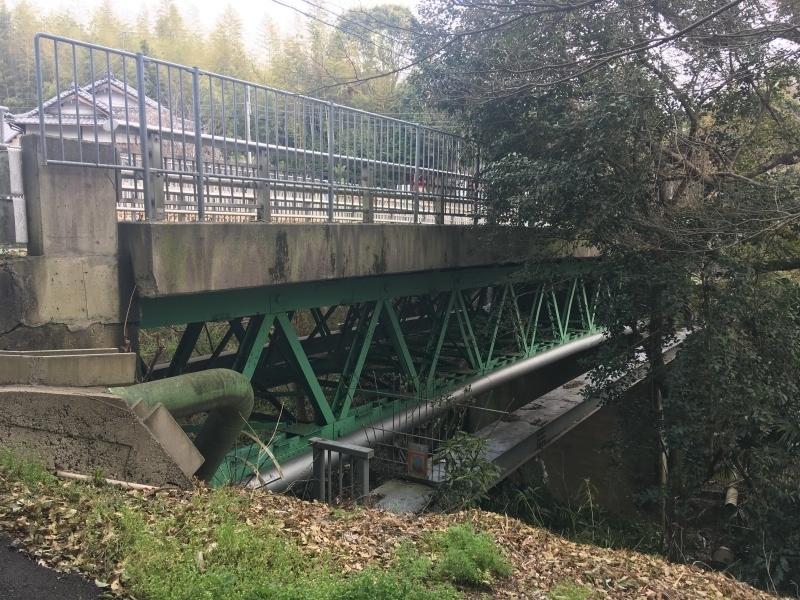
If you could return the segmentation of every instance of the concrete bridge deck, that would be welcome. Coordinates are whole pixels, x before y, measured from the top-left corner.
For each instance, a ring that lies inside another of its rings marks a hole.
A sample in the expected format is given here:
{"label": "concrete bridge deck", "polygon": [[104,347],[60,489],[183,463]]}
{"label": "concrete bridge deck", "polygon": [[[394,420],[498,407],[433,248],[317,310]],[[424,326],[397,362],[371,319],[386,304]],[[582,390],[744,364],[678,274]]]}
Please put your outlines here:
{"label": "concrete bridge deck", "polygon": [[591,257],[590,249],[561,241],[555,236],[537,233],[525,228],[382,224],[148,223],[119,223],[120,253],[130,260],[133,277],[139,295],[148,298],[226,290],[366,277],[495,266],[520,265],[537,257],[541,260]]}

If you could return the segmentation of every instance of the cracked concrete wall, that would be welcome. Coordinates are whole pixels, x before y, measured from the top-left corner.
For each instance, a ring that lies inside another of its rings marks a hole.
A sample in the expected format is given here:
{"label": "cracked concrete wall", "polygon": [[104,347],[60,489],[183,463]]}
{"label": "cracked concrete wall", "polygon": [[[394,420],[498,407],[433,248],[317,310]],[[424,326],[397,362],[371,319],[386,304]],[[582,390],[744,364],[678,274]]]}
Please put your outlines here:
{"label": "cracked concrete wall", "polygon": [[[128,287],[126,273],[120,273],[117,237],[115,176],[112,170],[95,168],[43,165],[40,153],[40,139],[36,136],[24,136],[22,140],[23,162],[23,180],[27,210],[29,239],[28,256],[0,259],[0,350],[23,350],[73,348],[119,347],[123,345],[124,302],[120,295],[120,287]],[[68,156],[78,154],[77,142],[65,141]]]}

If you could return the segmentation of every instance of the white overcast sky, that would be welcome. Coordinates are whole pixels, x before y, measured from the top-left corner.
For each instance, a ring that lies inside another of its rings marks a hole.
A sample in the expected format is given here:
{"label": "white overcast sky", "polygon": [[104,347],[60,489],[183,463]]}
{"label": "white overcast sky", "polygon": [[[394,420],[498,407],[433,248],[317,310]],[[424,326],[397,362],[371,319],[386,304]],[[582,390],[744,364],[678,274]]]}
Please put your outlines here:
{"label": "white overcast sky", "polygon": [[[178,0],[174,0],[175,4],[191,24],[196,24],[206,31],[213,26],[228,3],[239,13],[244,27],[245,42],[250,46],[254,46],[258,29],[267,16],[283,30],[294,29],[302,25],[306,18],[289,8],[277,4],[269,0]],[[45,12],[68,11],[78,20],[85,20],[92,10],[101,4],[100,0],[27,0],[35,7]],[[310,0],[336,13],[355,7],[368,7],[380,4],[397,4],[413,8],[418,0]],[[132,22],[142,11],[142,7],[146,7],[152,20],[162,0],[111,0],[116,14]],[[281,0],[309,13],[312,7],[301,0]],[[15,5],[18,0],[11,0],[6,4]]]}

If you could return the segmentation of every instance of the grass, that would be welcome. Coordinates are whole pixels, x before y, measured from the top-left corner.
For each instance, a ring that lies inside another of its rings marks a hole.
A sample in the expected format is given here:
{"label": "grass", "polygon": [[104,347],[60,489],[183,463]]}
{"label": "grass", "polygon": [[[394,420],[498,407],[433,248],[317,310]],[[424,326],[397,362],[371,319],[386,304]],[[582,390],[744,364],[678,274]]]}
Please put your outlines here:
{"label": "grass", "polygon": [[492,501],[484,504],[487,509],[511,515],[539,528],[547,529],[570,540],[605,548],[620,549],[625,548],[647,553],[659,553],[661,549],[661,536],[658,526],[643,515],[621,517],[608,512],[596,504],[591,483],[586,480],[577,498],[572,501],[566,502],[557,499],[543,486],[531,486],[521,489],[513,489],[501,486]]}
{"label": "grass", "polygon": [[30,536],[29,542],[42,539],[36,531],[60,532],[47,550],[92,578],[103,582],[115,592],[129,594],[141,600],[243,600],[268,599],[351,600],[455,600],[464,596],[461,588],[490,585],[495,579],[512,572],[492,538],[467,526],[455,525],[415,545],[410,540],[401,544],[383,570],[369,567],[359,572],[345,574],[331,552],[320,551],[312,555],[280,532],[283,524],[266,520],[245,522],[242,518],[249,496],[231,488],[206,490],[190,495],[130,493],[105,485],[99,477],[86,482],[62,482],[36,464],[5,451],[0,452],[0,495],[10,500],[6,505],[37,506],[26,517],[30,526],[17,534]]}
{"label": "grass", "polygon": [[57,482],[57,478],[48,471],[36,461],[28,458],[21,458],[6,449],[0,449],[0,472],[5,473],[8,477],[22,482],[31,487],[41,484],[47,484],[51,485]]}
{"label": "grass", "polygon": [[550,600],[589,600],[596,597],[593,591],[583,586],[574,583],[566,582],[562,582],[553,588],[549,593]]}
{"label": "grass", "polygon": [[505,559],[492,538],[484,533],[477,532],[468,524],[452,526],[445,531],[433,535],[432,546],[439,557],[432,572],[440,578],[457,584],[473,586],[490,586],[497,577],[505,577],[511,574],[512,569],[510,563]]}

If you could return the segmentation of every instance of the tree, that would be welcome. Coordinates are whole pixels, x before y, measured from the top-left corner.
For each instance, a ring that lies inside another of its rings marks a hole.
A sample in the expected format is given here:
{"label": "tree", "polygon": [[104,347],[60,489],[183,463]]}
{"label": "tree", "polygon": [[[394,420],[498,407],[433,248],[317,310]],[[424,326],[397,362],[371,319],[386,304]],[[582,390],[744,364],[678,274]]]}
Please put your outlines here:
{"label": "tree", "polygon": [[232,5],[228,3],[221,14],[215,27],[210,34],[210,42],[207,63],[210,69],[216,72],[243,79],[252,78],[251,62],[248,58],[242,42],[243,36],[241,20]]}
{"label": "tree", "polygon": [[[644,341],[653,387],[650,417],[658,436],[665,549],[672,548],[675,507],[698,492],[702,484],[696,477],[685,490],[677,485],[682,468],[673,449],[688,443],[712,444],[706,432],[722,426],[736,456],[746,442],[730,431],[748,415],[735,403],[725,403],[728,419],[711,409],[717,395],[693,393],[678,381],[697,382],[700,373],[724,390],[725,371],[699,371],[698,345],[686,346],[696,368],[681,360],[669,371],[660,356],[663,344],[685,326],[702,331],[696,339],[715,339],[715,353],[755,357],[741,362],[746,380],[763,381],[769,345],[741,345],[743,319],[720,319],[718,299],[725,298],[727,310],[756,319],[777,318],[791,330],[798,304],[788,300],[777,306],[755,302],[757,285],[795,287],[795,282],[779,283],[775,270],[800,267],[797,238],[800,215],[800,114],[796,7],[792,2],[718,1],[635,3],[625,1],[554,3],[520,0],[465,3],[460,0],[438,0],[422,7],[422,29],[417,37],[418,88],[428,90],[429,101],[458,115],[485,149],[486,220],[546,229],[596,245],[602,254],[605,276],[613,290],[612,300],[602,305],[602,321],[618,339],[621,353],[601,371],[601,377],[625,371],[632,364],[631,345],[620,338],[627,326]],[[749,391],[748,398],[776,420],[787,408],[764,384]],[[763,435],[761,452],[797,459],[797,445],[782,435]],[[797,488],[800,480],[778,463],[761,462],[753,489],[783,475]],[[784,389],[795,389],[799,372],[776,364],[769,376]],[[687,427],[681,408],[694,401],[702,418],[697,428]],[[761,505],[751,542],[765,534],[770,516]],[[691,457],[710,478],[715,472],[707,454],[697,451]],[[798,580],[797,547],[785,570]],[[796,502],[791,495],[782,494],[774,504]],[[730,298],[731,289],[753,291]]]}
{"label": "tree", "polygon": [[[412,38],[408,33],[417,24],[409,9],[393,5],[380,5],[367,9],[353,9],[338,15],[336,29],[331,41],[332,53],[344,66],[342,79],[367,79],[362,83],[355,83],[342,87],[338,92],[340,101],[379,112],[395,112],[400,109],[407,77],[397,69],[411,56]],[[373,79],[369,78],[380,73],[389,74]]]}

